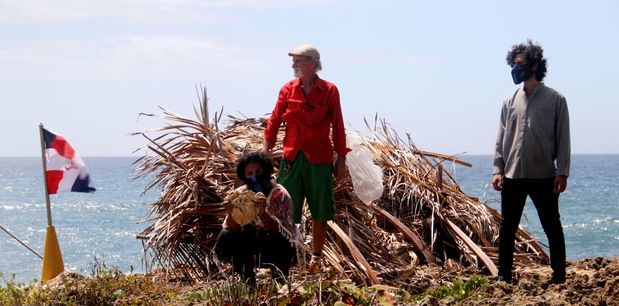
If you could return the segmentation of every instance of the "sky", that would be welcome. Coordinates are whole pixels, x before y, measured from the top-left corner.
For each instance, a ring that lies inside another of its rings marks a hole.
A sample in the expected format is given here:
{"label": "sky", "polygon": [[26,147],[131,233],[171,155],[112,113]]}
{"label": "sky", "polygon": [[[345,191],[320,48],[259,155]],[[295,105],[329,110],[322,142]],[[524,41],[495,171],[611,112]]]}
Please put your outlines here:
{"label": "sky", "polygon": [[545,84],[565,94],[569,106],[573,154],[619,153],[618,101],[615,91],[619,85],[619,1],[464,1],[190,0],[58,0],[54,1],[0,0],[0,127],[3,132],[0,156],[40,156],[38,123],[66,137],[81,156],[138,156],[132,151],[145,145],[145,139],[126,134],[162,126],[162,122],[152,118],[138,117],[139,113],[159,113],[159,107],[193,118],[193,107],[197,104],[196,85],[206,85],[209,95],[211,112],[223,108],[226,115],[264,116],[272,111],[280,87],[292,78],[291,59],[286,53],[303,42],[315,45],[321,53],[323,68],[319,75],[339,87],[344,118],[350,128],[366,131],[363,118],[384,117],[400,135],[410,134],[419,149],[449,154],[492,154],[503,97],[516,90],[504,57],[512,45],[531,39],[542,44],[549,66]]}

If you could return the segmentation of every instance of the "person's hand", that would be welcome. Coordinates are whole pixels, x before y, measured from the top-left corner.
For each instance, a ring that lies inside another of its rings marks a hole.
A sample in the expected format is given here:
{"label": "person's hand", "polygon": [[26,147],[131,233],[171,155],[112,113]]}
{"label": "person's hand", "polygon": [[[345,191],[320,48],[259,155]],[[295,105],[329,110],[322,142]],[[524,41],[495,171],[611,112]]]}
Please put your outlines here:
{"label": "person's hand", "polygon": [[499,191],[503,190],[502,189],[503,181],[503,175],[499,174],[495,174],[492,179],[492,183],[494,190]]}
{"label": "person's hand", "polygon": [[263,197],[257,197],[254,202],[255,204],[256,211],[258,212],[258,215],[262,215],[265,211],[266,207],[266,197],[262,196]]}
{"label": "person's hand", "polygon": [[263,145],[263,150],[270,158],[271,156],[271,148],[272,150],[270,143],[266,140],[264,140]]}
{"label": "person's hand", "polygon": [[335,182],[338,183],[344,176],[346,169],[346,160],[345,156],[338,156],[335,163],[333,173],[334,174]]}
{"label": "person's hand", "polygon": [[554,183],[554,187],[553,189],[554,193],[561,193],[565,191],[567,186],[567,177],[563,175],[559,175],[555,177]]}
{"label": "person's hand", "polygon": [[231,215],[232,210],[233,206],[232,203],[228,202],[229,201],[224,201],[223,204],[223,206],[225,210],[227,215]]}

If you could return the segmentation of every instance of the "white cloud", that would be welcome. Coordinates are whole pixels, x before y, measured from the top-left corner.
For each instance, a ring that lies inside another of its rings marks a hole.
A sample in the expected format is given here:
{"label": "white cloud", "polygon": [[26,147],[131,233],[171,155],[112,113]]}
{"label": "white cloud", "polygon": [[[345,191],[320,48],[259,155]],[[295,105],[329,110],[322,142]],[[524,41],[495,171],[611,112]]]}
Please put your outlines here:
{"label": "white cloud", "polygon": [[0,0],[0,27],[7,30],[0,34],[0,80],[155,80],[178,79],[192,80],[203,79],[205,75],[245,79],[260,75],[270,67],[269,61],[274,60],[273,45],[266,46],[254,39],[250,30],[224,32],[220,29],[246,29],[242,25],[251,23],[241,14],[237,14],[239,9],[264,9],[308,5],[319,5],[333,2],[325,0],[286,1],[282,0],[205,0],[57,0],[53,1],[37,0]]}
{"label": "white cloud", "polygon": [[225,19],[205,18],[205,13],[197,10],[194,6],[173,5],[164,3],[166,1],[155,1],[151,2],[139,1],[125,1],[115,0],[103,1],[99,0],[93,1],[74,1],[70,0],[52,1],[35,1],[31,0],[21,1],[6,1],[0,0],[0,15],[0,24],[51,24],[70,23],[84,21],[105,20],[111,23],[119,22],[142,23],[146,24],[153,23],[185,23],[198,22],[209,23],[219,20],[225,21]]}
{"label": "white cloud", "polygon": [[224,77],[250,78],[262,73],[267,66],[269,57],[257,56],[241,46],[236,46],[220,41],[203,37],[187,36],[127,36],[116,38],[65,41],[41,40],[15,44],[10,44],[0,40],[0,65],[4,67],[0,72],[0,79],[7,80],[131,80],[202,79],[206,74]]}
{"label": "white cloud", "polygon": [[195,22],[208,23],[231,22],[226,18],[205,18],[205,12],[216,15],[217,9],[271,9],[276,8],[330,4],[336,2],[327,0],[305,0],[297,1],[275,0],[90,0],[86,1],[74,0],[58,0],[54,1],[38,0],[0,0],[0,24],[46,23],[61,23],[85,21],[96,19],[116,20],[143,23],[162,22],[166,23],[175,22],[186,23]]}

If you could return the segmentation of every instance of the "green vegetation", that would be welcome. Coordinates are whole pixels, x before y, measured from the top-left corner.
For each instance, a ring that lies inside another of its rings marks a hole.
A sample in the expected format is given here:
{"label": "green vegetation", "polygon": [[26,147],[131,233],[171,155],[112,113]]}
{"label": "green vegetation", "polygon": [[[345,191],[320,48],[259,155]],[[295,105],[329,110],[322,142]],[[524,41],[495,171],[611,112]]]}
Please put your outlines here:
{"label": "green vegetation", "polygon": [[91,277],[87,278],[71,274],[66,275],[63,282],[52,282],[42,286],[36,279],[28,284],[15,282],[14,277],[7,279],[2,277],[4,283],[0,288],[0,305],[184,305],[193,304],[216,305],[313,305],[317,304],[336,305],[386,305],[414,303],[429,295],[439,299],[452,297],[457,301],[486,297],[486,279],[478,274],[467,280],[455,280],[452,284],[431,289],[419,295],[412,295],[403,289],[381,285],[361,287],[348,280],[340,280],[332,273],[307,277],[302,281],[284,286],[270,279],[260,279],[255,289],[233,278],[226,280],[216,280],[198,284],[185,284],[167,279],[163,273],[144,274],[124,274],[116,268],[108,268],[103,264],[95,263]]}
{"label": "green vegetation", "polygon": [[448,297],[452,297],[457,301],[461,301],[470,298],[486,298],[487,296],[486,289],[487,281],[483,276],[475,275],[465,281],[458,279],[454,281],[451,285],[444,285],[433,289],[429,289],[424,293],[413,297],[412,300],[420,300],[427,296],[433,296],[440,299]]}
{"label": "green vegetation", "polygon": [[142,274],[124,274],[117,268],[109,268],[102,264],[95,262],[91,278],[79,277],[74,274],[63,274],[65,277],[64,282],[56,284],[54,279],[48,284],[42,285],[36,279],[28,284],[15,282],[14,277],[7,279],[2,277],[4,284],[0,288],[0,305],[109,305],[113,304],[128,305],[138,305],[162,303],[167,300],[172,300],[175,296],[174,287],[167,282],[162,280],[158,281]]}

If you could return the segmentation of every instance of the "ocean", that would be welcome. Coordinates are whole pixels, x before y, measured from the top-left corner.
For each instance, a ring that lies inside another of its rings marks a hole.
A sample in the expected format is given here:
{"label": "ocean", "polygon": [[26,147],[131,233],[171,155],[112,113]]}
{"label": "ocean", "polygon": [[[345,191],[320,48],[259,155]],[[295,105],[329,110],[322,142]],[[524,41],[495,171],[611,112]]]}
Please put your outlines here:
{"label": "ocean", "polygon": [[[84,157],[97,190],[94,194],[66,193],[51,195],[53,218],[66,269],[86,274],[92,271],[95,259],[109,266],[117,266],[124,272],[143,272],[142,257],[142,243],[134,237],[147,226],[143,221],[147,215],[150,205],[159,195],[157,190],[142,194],[147,181],[133,179],[133,157]],[[573,155],[572,168],[567,191],[560,197],[560,211],[565,234],[568,260],[597,256],[611,257],[619,255],[619,164],[619,155]],[[3,157],[0,161],[0,225],[8,229],[42,255],[47,221],[40,158],[30,157],[19,158]],[[495,209],[499,208],[500,194],[491,189],[490,182],[492,156],[473,156],[465,155],[460,157],[473,164],[472,168],[445,165],[452,171],[458,183],[466,193],[479,199]],[[40,278],[42,260],[0,230],[0,272],[6,281],[14,276],[15,280],[25,282]],[[527,203],[521,223],[531,234],[545,244],[546,239],[532,203]]]}

